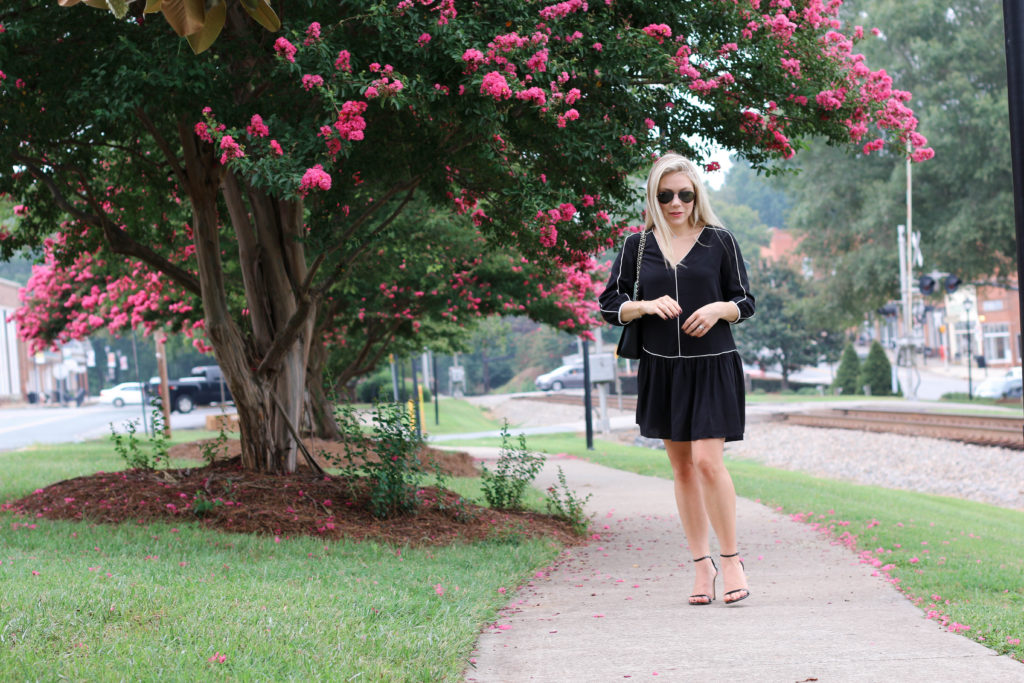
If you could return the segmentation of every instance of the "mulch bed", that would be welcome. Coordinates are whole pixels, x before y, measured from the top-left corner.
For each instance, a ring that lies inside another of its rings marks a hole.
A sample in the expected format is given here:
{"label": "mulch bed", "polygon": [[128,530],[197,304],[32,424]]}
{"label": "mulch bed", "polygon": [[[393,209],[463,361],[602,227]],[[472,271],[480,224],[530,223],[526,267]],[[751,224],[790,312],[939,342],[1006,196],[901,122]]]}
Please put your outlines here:
{"label": "mulch bed", "polygon": [[[417,492],[418,510],[388,519],[376,519],[369,511],[369,500],[365,485],[336,476],[320,475],[303,466],[292,475],[274,475],[242,471],[240,458],[228,452],[226,458],[184,469],[136,470],[94,474],[54,483],[22,499],[0,505],[1,509],[32,518],[76,520],[98,523],[196,522],[204,527],[227,532],[264,534],[283,537],[305,535],[328,539],[376,540],[399,545],[424,546],[510,537],[551,537],[567,545],[581,542],[567,523],[543,514],[521,511],[497,511],[460,500],[453,492],[425,486]],[[450,476],[475,476],[479,471],[470,455],[425,448],[420,459]],[[202,460],[202,442],[174,446],[168,455]],[[331,453],[344,453],[344,444],[319,443],[315,451],[323,464],[332,466]]]}

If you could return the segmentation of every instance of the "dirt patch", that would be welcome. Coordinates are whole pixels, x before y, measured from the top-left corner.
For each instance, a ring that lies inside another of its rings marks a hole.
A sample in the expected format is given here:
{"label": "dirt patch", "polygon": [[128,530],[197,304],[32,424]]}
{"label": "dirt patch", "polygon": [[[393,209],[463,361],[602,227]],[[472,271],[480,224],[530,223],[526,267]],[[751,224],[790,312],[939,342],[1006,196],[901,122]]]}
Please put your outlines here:
{"label": "dirt patch", "polygon": [[[565,522],[543,514],[519,511],[496,511],[461,500],[453,492],[425,486],[417,491],[418,506],[415,512],[382,521],[369,513],[369,493],[361,481],[317,474],[304,467],[293,475],[271,475],[243,471],[238,457],[215,460],[211,465],[203,462],[201,442],[176,446],[172,456],[198,459],[197,467],[171,470],[131,470],[90,475],[55,483],[22,499],[0,505],[0,510],[11,511],[30,520],[41,518],[119,524],[194,522],[208,528],[227,532],[264,534],[283,537],[303,535],[332,539],[376,540],[400,545],[423,546],[506,538],[550,537],[568,545],[581,542]],[[427,449],[422,458],[449,475],[474,476],[478,469],[469,454]],[[327,465],[327,449],[321,449],[318,456]],[[334,451],[344,453],[344,445],[334,444]]]}
{"label": "dirt patch", "polygon": [[[425,446],[421,450],[419,456],[427,469],[432,472],[438,470],[449,476],[458,477],[474,477],[479,475],[479,468],[471,456],[464,452],[444,451]],[[173,459],[187,459],[201,461],[206,459],[204,449],[214,452],[216,460],[225,460],[241,456],[241,442],[236,439],[230,439],[218,447],[215,439],[210,439],[175,445],[168,449],[168,456]],[[347,463],[346,457],[349,447],[343,442],[328,441],[317,439],[304,439],[303,443],[321,467],[328,468],[341,466]],[[306,467],[305,459],[300,454],[298,460],[300,467]]]}

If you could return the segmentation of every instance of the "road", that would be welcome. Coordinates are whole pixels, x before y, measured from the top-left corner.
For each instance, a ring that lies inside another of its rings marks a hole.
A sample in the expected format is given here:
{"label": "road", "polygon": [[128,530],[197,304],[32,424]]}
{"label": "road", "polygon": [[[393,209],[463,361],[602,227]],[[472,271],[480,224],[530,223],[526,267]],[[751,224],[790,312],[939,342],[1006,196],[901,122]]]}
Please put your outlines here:
{"label": "road", "polygon": [[[40,406],[14,407],[0,410],[0,451],[12,450],[38,443],[58,443],[77,442],[109,436],[111,423],[121,432],[125,432],[127,423],[133,421],[137,422],[139,434],[143,434],[141,423],[143,410],[137,405],[128,405],[120,408],[96,404],[79,407]],[[220,407],[201,407],[186,415],[172,413],[171,430],[200,428],[204,426],[206,415],[220,413]]]}

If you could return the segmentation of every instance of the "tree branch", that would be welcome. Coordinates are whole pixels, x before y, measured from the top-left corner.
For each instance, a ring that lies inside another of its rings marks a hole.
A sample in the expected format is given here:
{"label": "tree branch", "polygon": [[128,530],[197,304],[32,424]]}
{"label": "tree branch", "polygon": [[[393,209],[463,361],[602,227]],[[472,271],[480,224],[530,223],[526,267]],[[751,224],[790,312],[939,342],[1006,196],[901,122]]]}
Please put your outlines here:
{"label": "tree branch", "polygon": [[173,152],[167,140],[160,134],[152,120],[142,107],[137,107],[135,111],[137,117],[145,129],[150,133],[158,147],[163,153],[165,158],[180,186],[184,188],[187,184],[187,180],[184,169],[179,165],[177,156]]}
{"label": "tree branch", "polygon": [[[26,167],[32,175],[49,189],[57,205],[67,213],[83,223],[97,225],[102,229],[105,237],[112,250],[116,253],[137,258],[172,279],[188,291],[196,295],[201,295],[200,283],[191,273],[172,263],[152,249],[134,240],[124,231],[100,213],[89,213],[75,207],[61,190],[56,180],[42,170],[43,161],[30,158],[15,152],[11,157]],[[87,197],[82,200],[90,201]]]}

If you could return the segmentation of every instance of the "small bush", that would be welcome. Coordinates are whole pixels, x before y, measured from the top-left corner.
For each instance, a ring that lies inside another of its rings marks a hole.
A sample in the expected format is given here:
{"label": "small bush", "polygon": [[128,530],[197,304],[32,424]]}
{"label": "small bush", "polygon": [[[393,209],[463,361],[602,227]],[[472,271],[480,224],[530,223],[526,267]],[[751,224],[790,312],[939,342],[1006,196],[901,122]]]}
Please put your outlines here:
{"label": "small bush", "polygon": [[589,518],[585,513],[584,509],[592,494],[581,499],[568,487],[565,475],[561,467],[558,467],[558,484],[547,489],[546,505],[549,513],[556,517],[567,521],[578,535],[582,535],[586,533],[589,527]]}
{"label": "small bush", "polygon": [[852,395],[861,393],[861,386],[858,382],[858,378],[860,371],[860,362],[852,343],[848,343],[844,348],[838,369],[832,386],[835,391],[844,395]]}
{"label": "small bush", "polygon": [[[364,403],[372,403],[378,401],[393,401],[393,386],[389,367],[385,368],[362,380],[358,385],[356,389],[357,400]],[[400,383],[399,389],[402,401],[408,400],[413,394],[413,386],[411,378],[404,379],[404,385]],[[428,387],[419,382],[418,386],[423,390],[423,402],[432,401],[432,395]]]}
{"label": "small bush", "polygon": [[872,342],[868,355],[861,367],[858,376],[857,387],[868,387],[872,396],[892,396],[892,366],[880,343],[876,340]]}
{"label": "small bush", "polygon": [[522,507],[522,498],[526,488],[536,477],[543,467],[545,459],[543,455],[531,453],[527,448],[525,435],[520,434],[518,438],[518,447],[513,448],[510,444],[510,438],[507,419],[501,429],[502,443],[501,452],[493,473],[486,466],[482,466],[482,489],[488,505],[496,509],[514,509]]}

